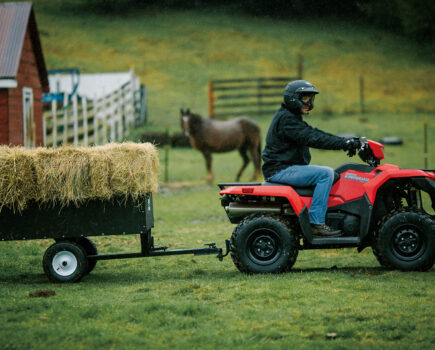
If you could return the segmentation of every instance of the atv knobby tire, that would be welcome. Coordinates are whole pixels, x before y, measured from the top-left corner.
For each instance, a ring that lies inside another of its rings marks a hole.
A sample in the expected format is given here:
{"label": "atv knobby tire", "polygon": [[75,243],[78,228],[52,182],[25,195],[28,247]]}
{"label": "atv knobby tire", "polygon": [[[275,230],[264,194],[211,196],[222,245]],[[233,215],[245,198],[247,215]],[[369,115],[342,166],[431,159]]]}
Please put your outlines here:
{"label": "atv knobby tire", "polygon": [[398,269],[404,271],[427,271],[433,266],[435,259],[435,224],[429,215],[421,212],[413,211],[409,210],[395,211],[383,219],[379,225],[379,229],[377,233],[373,247],[374,254],[382,266],[391,269]]}
{"label": "atv knobby tire", "polygon": [[235,265],[241,272],[248,273],[280,273],[285,272],[291,269],[295,262],[298,254],[298,242],[295,233],[291,229],[289,224],[278,217],[257,214],[248,217],[241,221],[236,227],[233,232],[231,240],[231,256]]}

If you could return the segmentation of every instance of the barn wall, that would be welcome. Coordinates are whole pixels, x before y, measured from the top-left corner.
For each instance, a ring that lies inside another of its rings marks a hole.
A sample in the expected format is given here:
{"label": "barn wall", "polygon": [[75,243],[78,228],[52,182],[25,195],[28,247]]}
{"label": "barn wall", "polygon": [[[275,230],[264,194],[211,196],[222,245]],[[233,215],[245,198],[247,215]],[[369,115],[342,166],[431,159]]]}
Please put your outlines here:
{"label": "barn wall", "polygon": [[6,89],[0,89],[0,145],[3,144],[8,144],[9,140],[8,132],[9,130],[9,122],[8,101],[8,90]]}
{"label": "barn wall", "polygon": [[36,59],[28,29],[27,28],[17,75],[16,79],[18,83],[18,87],[13,89],[9,89],[8,103],[9,103],[9,143],[13,145],[23,145],[23,110],[22,91],[23,87],[29,87],[33,89],[34,105],[34,117],[36,133],[36,146],[43,146],[43,135],[42,122],[43,118],[42,95],[42,86],[39,75]]}

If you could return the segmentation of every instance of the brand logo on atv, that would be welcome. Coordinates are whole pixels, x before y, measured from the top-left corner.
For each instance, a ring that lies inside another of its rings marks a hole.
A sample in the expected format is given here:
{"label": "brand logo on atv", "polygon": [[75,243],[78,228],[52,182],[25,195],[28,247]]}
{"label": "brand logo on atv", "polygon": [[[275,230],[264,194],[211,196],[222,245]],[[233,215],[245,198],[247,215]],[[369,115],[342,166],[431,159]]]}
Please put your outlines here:
{"label": "brand logo on atv", "polygon": [[345,173],[344,179],[348,179],[349,180],[361,182],[365,183],[369,181],[371,179],[367,178],[361,177],[355,174],[351,173],[347,173],[346,175]]}

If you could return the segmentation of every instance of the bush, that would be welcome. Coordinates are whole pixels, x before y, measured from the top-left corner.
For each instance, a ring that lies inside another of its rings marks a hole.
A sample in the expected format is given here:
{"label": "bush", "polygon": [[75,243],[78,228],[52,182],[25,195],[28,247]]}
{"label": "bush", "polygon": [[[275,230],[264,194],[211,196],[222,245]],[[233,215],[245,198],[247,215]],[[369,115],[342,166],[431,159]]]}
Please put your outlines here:
{"label": "bush", "polygon": [[161,146],[169,145],[172,147],[191,147],[189,138],[182,133],[175,133],[171,136],[164,132],[148,132],[141,135],[141,142],[148,142],[152,143],[158,147],[163,147]]}

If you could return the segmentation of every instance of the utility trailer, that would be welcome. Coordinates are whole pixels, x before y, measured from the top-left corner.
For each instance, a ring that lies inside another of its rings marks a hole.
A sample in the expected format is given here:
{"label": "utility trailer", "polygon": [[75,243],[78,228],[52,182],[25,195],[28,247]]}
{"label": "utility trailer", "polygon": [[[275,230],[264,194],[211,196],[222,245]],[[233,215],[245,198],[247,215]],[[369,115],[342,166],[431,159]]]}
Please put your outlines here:
{"label": "utility trailer", "polygon": [[[54,282],[76,282],[93,270],[98,260],[136,258],[188,254],[201,255],[215,255],[221,260],[228,254],[229,242],[227,242],[227,251],[224,256],[222,248],[218,248],[215,243],[207,243],[205,248],[168,250],[165,246],[155,246],[151,230],[154,226],[152,193],[142,196],[139,201],[127,200],[121,198],[110,201],[92,200],[78,207],[73,204],[65,207],[51,206],[42,207],[33,202],[26,210],[19,213],[4,207],[0,213],[0,241],[43,239],[54,239],[55,243],[46,250],[43,259],[43,269],[48,278]],[[99,255],[96,246],[88,236],[129,235],[136,234],[140,235],[141,251],[136,253],[123,253]]]}

